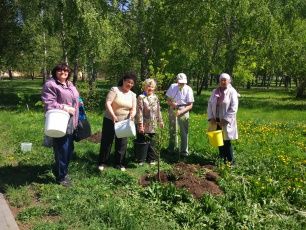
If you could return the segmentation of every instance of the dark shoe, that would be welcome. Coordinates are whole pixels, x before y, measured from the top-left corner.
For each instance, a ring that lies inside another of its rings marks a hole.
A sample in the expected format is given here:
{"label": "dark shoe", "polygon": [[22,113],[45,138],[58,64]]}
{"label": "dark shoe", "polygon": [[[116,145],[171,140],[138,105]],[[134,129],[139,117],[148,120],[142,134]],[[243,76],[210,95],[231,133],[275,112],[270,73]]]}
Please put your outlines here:
{"label": "dark shoe", "polygon": [[237,166],[235,162],[231,162],[230,165],[231,168],[236,168]]}
{"label": "dark shoe", "polygon": [[62,180],[57,182],[59,183],[59,184],[65,187],[71,187],[72,185],[71,181],[69,176],[68,175]]}
{"label": "dark shoe", "polygon": [[189,154],[186,152],[182,152],[181,151],[180,156],[187,157]]}
{"label": "dark shoe", "polygon": [[169,148],[169,146],[166,150],[167,155],[168,154],[172,154],[176,152],[174,148]]}

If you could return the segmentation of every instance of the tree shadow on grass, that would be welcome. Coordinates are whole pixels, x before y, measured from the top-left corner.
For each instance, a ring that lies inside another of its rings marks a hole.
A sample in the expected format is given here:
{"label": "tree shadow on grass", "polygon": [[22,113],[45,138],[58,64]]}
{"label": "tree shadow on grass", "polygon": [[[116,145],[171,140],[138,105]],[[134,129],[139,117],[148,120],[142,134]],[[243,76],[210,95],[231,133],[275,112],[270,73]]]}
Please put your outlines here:
{"label": "tree shadow on grass", "polygon": [[184,162],[190,164],[209,165],[215,165],[215,159],[211,159],[204,156],[204,155],[193,153],[187,156],[180,156],[178,152],[168,152],[167,149],[162,149],[160,153],[160,155],[161,159],[167,163],[172,164],[179,162]]}
{"label": "tree shadow on grass", "polygon": [[98,174],[99,172],[97,168],[98,164],[98,155],[93,151],[87,151],[86,153],[82,154],[82,155],[77,152],[74,153],[72,161],[71,160],[69,168],[70,167],[72,172],[76,172],[77,171],[82,173],[82,176],[92,176]]}
{"label": "tree shadow on grass", "polygon": [[27,185],[33,183],[42,183],[46,184],[55,182],[54,177],[52,177],[51,169],[50,165],[20,165],[16,166],[8,166],[0,167],[0,191],[1,193],[5,193],[6,189],[9,187],[17,187]]}
{"label": "tree shadow on grass", "polygon": [[306,109],[306,104],[301,100],[293,99],[289,97],[276,100],[277,99],[271,100],[273,99],[257,99],[259,98],[248,96],[250,97],[242,98],[239,101],[239,106],[246,109],[255,109],[259,108],[264,109],[267,111],[284,110],[291,110],[302,111]]}
{"label": "tree shadow on grass", "polygon": [[[72,179],[76,178],[80,179],[95,176],[99,176],[100,172],[97,167],[98,165],[98,154],[91,150],[81,154],[77,152],[75,153],[73,158],[69,166],[69,172],[72,178]],[[211,165],[216,166],[216,159],[211,159],[206,156],[199,154],[193,153],[187,157],[179,157],[178,153],[168,153],[166,149],[161,149],[161,160],[169,164],[174,164],[180,162],[184,162],[188,164]],[[132,169],[138,167],[135,157],[133,148],[128,148],[126,158],[125,160],[127,168]],[[113,151],[107,164],[107,167],[115,167],[115,159]]]}

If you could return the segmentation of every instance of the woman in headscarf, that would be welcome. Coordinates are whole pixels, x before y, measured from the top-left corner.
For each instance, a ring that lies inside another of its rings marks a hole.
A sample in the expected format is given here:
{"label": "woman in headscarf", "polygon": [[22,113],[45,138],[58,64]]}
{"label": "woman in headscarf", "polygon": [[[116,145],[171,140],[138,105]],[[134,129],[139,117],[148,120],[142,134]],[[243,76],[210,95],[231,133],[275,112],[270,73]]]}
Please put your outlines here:
{"label": "woman in headscarf", "polygon": [[238,135],[236,115],[238,110],[238,94],[231,84],[231,79],[230,75],[226,73],[222,73],[219,78],[219,84],[218,88],[214,89],[208,102],[208,106],[207,110],[208,116],[209,128],[208,126],[209,131],[219,130],[223,130],[224,145],[219,147],[220,158],[223,158],[225,163],[229,161],[232,165],[236,162],[234,160],[233,149],[230,141],[238,139]]}

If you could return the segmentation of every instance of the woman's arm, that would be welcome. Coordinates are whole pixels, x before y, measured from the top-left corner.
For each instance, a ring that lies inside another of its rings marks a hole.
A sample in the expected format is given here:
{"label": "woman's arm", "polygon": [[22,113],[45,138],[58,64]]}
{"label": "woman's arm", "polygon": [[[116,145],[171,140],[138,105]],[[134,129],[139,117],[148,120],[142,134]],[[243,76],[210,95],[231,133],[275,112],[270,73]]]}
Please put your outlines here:
{"label": "woman's arm", "polygon": [[215,122],[215,118],[213,114],[213,99],[215,92],[215,90],[213,90],[210,97],[208,101],[207,110],[208,121],[210,121]]}
{"label": "woman's arm", "polygon": [[139,133],[143,133],[144,132],[143,119],[143,99],[141,95],[139,95],[137,99],[137,118],[136,122],[138,126],[138,129]]}
{"label": "woman's arm", "polygon": [[112,105],[112,101],[106,101],[105,106],[108,111],[110,114],[114,123],[118,121],[118,119],[113,110]]}
{"label": "woman's arm", "polygon": [[232,119],[234,119],[238,110],[238,95],[236,91],[237,90],[233,90],[233,91],[230,96],[230,103],[226,112],[224,116],[224,120],[228,121],[226,122],[231,122]]}
{"label": "woman's arm", "polygon": [[132,108],[130,110],[130,119],[134,119],[134,118],[136,114],[136,102],[137,104],[136,99],[136,95],[133,94],[132,99]]}
{"label": "woman's arm", "polygon": [[105,105],[106,110],[108,111],[111,116],[114,123],[118,121],[118,119],[114,112],[112,105],[113,102],[116,97],[116,92],[114,86],[109,92],[107,95]]}
{"label": "woman's arm", "polygon": [[161,111],[160,102],[158,98],[157,99],[157,121],[158,121],[161,128],[164,128],[164,125]]}

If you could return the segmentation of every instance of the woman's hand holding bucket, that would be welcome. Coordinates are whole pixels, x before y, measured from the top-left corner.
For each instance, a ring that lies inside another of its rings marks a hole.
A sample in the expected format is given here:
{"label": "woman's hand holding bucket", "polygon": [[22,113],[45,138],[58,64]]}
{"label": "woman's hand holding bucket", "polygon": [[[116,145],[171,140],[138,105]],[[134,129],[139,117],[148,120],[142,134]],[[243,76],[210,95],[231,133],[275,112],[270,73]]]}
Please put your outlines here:
{"label": "woman's hand holding bucket", "polygon": [[226,119],[221,119],[219,123],[220,126],[224,126],[228,124],[228,121],[224,120]]}
{"label": "woman's hand holding bucket", "polygon": [[118,119],[116,115],[114,115],[113,114],[112,119],[114,123],[118,122]]}
{"label": "woman's hand holding bucket", "polygon": [[67,105],[64,105],[63,110],[69,113],[69,114],[74,115],[75,113],[75,108]]}
{"label": "woman's hand holding bucket", "polygon": [[144,127],[142,123],[139,123],[138,128],[139,133],[144,133]]}

